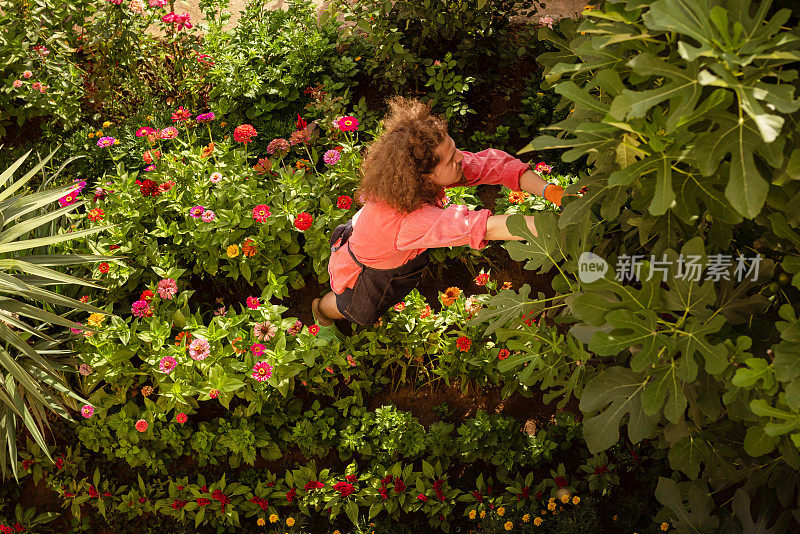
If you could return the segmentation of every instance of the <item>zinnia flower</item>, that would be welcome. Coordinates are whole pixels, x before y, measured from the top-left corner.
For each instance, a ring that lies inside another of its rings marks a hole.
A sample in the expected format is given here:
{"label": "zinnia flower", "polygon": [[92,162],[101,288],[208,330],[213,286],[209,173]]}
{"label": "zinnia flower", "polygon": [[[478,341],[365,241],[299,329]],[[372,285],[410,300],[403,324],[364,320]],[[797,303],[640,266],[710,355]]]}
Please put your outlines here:
{"label": "zinnia flower", "polygon": [[272,368],[267,362],[263,361],[262,362],[256,363],[253,368],[252,374],[251,376],[256,380],[262,382],[268,380],[272,375]]}
{"label": "zinnia flower", "polygon": [[102,262],[104,263],[100,263],[98,267],[99,271],[100,272],[104,274],[108,273],[110,269],[110,265],[108,263]]}
{"label": "zinnia flower", "polygon": [[154,297],[154,293],[152,291],[148,289],[149,290],[144,290],[141,294],[139,300],[144,300],[149,302]]}
{"label": "zinnia flower", "polygon": [[192,359],[196,361],[201,361],[210,356],[210,346],[209,342],[205,339],[201,338],[195,338],[189,346],[189,354]]}
{"label": "zinnia flower", "polygon": [[22,75],[24,79],[25,78],[30,78],[34,75],[33,74],[30,70],[25,70]]}
{"label": "zinnia flower", "polygon": [[188,120],[192,114],[181,106],[176,111],[172,113],[172,122],[178,122]]}
{"label": "zinnia flower", "polygon": [[319,332],[320,328],[318,325],[314,324],[315,325],[310,325],[308,328],[309,333],[310,333],[314,336],[316,336]]}
{"label": "zinnia flower", "polygon": [[289,141],[292,146],[306,143],[311,139],[311,132],[307,129],[293,131],[290,137]]}
{"label": "zinnia flower", "polygon": [[[79,367],[79,373],[83,376],[87,376],[93,373],[93,368],[89,365],[85,363],[82,363]],[[80,332],[76,332],[74,333],[78,333]]]}
{"label": "zinnia flower", "polygon": [[355,117],[349,116],[345,116],[338,119],[337,124],[338,128],[343,131],[356,131],[359,125],[359,121]]}
{"label": "zinnia flower", "polygon": [[174,139],[178,136],[178,132],[177,128],[171,126],[163,129],[159,132],[159,138],[163,140],[169,140]]}
{"label": "zinnia flower", "polygon": [[475,284],[479,286],[483,286],[487,283],[489,279],[489,275],[486,273],[481,273],[475,277],[474,282]]}
{"label": "zinnia flower", "polygon": [[453,304],[457,300],[461,293],[461,290],[457,287],[448,287],[442,297],[443,304],[448,306]]}
{"label": "zinnia flower", "polygon": [[135,184],[139,185],[141,194],[146,197],[154,197],[159,195],[159,187],[158,183],[150,179],[146,179],[141,181],[137,179]]}
{"label": "zinnia flower", "polygon": [[197,122],[200,123],[207,123],[212,121],[215,119],[215,115],[212,111],[207,113],[201,114],[196,117]]}
{"label": "zinnia flower", "polygon": [[108,136],[104,136],[106,137],[101,137],[96,143],[98,147],[105,148],[113,145],[115,141],[115,138]]}
{"label": "zinnia flower", "polygon": [[226,253],[229,258],[233,258],[238,256],[239,254],[239,249],[238,245],[234,244],[227,246],[227,248]]}
{"label": "zinnia flower", "polygon": [[100,313],[91,313],[87,321],[90,326],[98,327],[103,323],[105,316]]}
{"label": "zinnia flower", "polygon": [[81,413],[83,417],[88,419],[92,417],[94,413],[94,407],[88,404],[85,404],[81,409]]}
{"label": "zinnia flower", "polygon": [[99,208],[93,208],[88,212],[87,217],[92,221],[97,221],[103,219],[104,215],[104,213],[103,209]]}
{"label": "zinnia flower", "polygon": [[471,345],[471,341],[468,337],[464,336],[461,336],[457,339],[456,344],[457,346],[460,351],[465,352],[469,349]]}
{"label": "zinnia flower", "polygon": [[140,137],[148,136],[157,132],[158,131],[150,127],[141,127],[136,131],[135,136]]}
{"label": "zinnia flower", "polygon": [[267,341],[271,339],[276,335],[277,331],[277,327],[268,321],[260,323],[256,323],[253,328],[253,333],[255,338],[261,341]]}
{"label": "zinnia flower", "polygon": [[236,127],[234,131],[234,140],[238,142],[246,144],[250,142],[257,134],[256,130],[252,126],[248,124],[243,124]]}
{"label": "zinnia flower", "polygon": [[269,143],[267,147],[267,153],[271,155],[275,153],[276,151],[281,152],[288,150],[290,146],[289,142],[283,138],[276,138]]}
{"label": "zinnia flower", "polygon": [[131,309],[133,315],[137,317],[149,317],[153,315],[153,313],[149,306],[149,302],[142,300],[138,300],[133,303]]}
{"label": "zinnia flower", "polygon": [[535,166],[534,170],[537,172],[546,174],[550,174],[552,171],[552,167],[547,164],[544,162],[540,162],[535,165]]}
{"label": "zinnia flower", "polygon": [[260,306],[260,302],[258,298],[250,296],[251,297],[247,297],[246,302],[248,308],[252,309],[256,309]]}
{"label": "zinnia flower", "polygon": [[499,360],[503,360],[509,357],[510,353],[509,349],[504,348],[499,350],[498,354],[498,358]]}
{"label": "zinnia flower", "polygon": [[147,421],[143,419],[139,419],[135,424],[135,426],[136,430],[140,432],[144,432],[148,429],[149,425]]}
{"label": "zinnia flower", "polygon": [[210,177],[210,181],[214,184],[216,184],[220,182],[223,178],[222,174],[219,172],[213,172]]}
{"label": "zinnia flower", "polygon": [[264,204],[261,204],[254,207],[252,211],[253,217],[255,221],[261,223],[265,222],[270,215],[270,209],[268,205]]}
{"label": "zinnia flower", "polygon": [[294,224],[296,228],[302,231],[308,230],[312,226],[313,222],[313,217],[309,213],[305,212],[301,212],[295,219]]}
{"label": "zinnia flower", "polygon": [[169,356],[165,356],[160,360],[159,367],[160,370],[168,374],[176,367],[177,363],[176,358]]}
{"label": "zinnia flower", "polygon": [[142,0],[131,0],[129,4],[129,7],[134,13],[141,14],[143,13],[144,5],[144,1]]}
{"label": "zinnia flower", "polygon": [[177,285],[176,280],[169,278],[160,280],[157,287],[157,290],[159,297],[169,300],[173,299],[177,292]]}
{"label": "zinnia flower", "polygon": [[342,195],[337,198],[337,208],[346,210],[351,208],[352,203],[352,198],[346,195]]}
{"label": "zinnia flower", "polygon": [[555,22],[553,18],[550,16],[539,17],[539,24],[542,25],[549,26],[547,27],[552,28],[553,23]]}
{"label": "zinnia flower", "polygon": [[148,5],[153,8],[159,7],[163,7],[167,5],[167,0],[148,0]]}
{"label": "zinnia flower", "polygon": [[288,334],[295,336],[301,331],[303,325],[301,321],[300,320],[296,320],[296,321],[287,331]]}
{"label": "zinnia flower", "polygon": [[60,206],[63,207],[73,204],[77,201],[78,195],[76,192],[71,192],[64,196],[60,198],[59,201]]}
{"label": "zinnia flower", "polygon": [[254,357],[258,357],[262,355],[266,351],[266,347],[262,344],[258,343],[254,343],[250,348],[251,351]]}
{"label": "zinnia flower", "polygon": [[145,163],[152,164],[156,160],[160,158],[162,154],[159,150],[148,150],[143,153],[143,160]]}
{"label": "zinnia flower", "polygon": [[182,412],[177,414],[176,415],[176,419],[175,417],[176,422],[182,424],[187,422],[188,420],[188,415]]}
{"label": "zinnia flower", "polygon": [[272,161],[268,158],[260,158],[257,162],[253,167],[254,170],[261,175],[265,174],[271,169],[272,165]]}
{"label": "zinnia flower", "polygon": [[193,206],[195,207],[190,208],[189,213],[192,218],[200,218],[205,210],[204,206],[199,205]]}
{"label": "zinnia flower", "polygon": [[23,82],[21,80],[17,79],[12,82],[12,86],[15,88],[18,88],[22,86],[23,84]]}
{"label": "zinnia flower", "polygon": [[257,253],[258,249],[253,239],[249,238],[244,241],[242,248],[242,252],[245,257],[253,257]]}
{"label": "zinnia flower", "polygon": [[215,213],[211,210],[206,210],[202,213],[201,217],[204,222],[211,222],[215,220]]}
{"label": "zinnia flower", "polygon": [[509,193],[508,198],[509,202],[516,204],[520,204],[526,200],[530,195],[529,193],[522,191],[513,191]]}
{"label": "zinnia flower", "polygon": [[329,150],[324,153],[323,158],[324,162],[329,165],[335,165],[340,160],[341,156],[340,152],[333,150]]}

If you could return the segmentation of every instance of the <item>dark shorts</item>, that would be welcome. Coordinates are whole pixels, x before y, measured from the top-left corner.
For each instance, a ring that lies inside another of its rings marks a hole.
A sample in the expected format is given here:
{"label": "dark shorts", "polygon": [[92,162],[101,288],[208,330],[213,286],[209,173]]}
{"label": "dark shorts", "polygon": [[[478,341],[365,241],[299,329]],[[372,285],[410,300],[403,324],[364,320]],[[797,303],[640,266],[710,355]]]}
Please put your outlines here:
{"label": "dark shorts", "polygon": [[350,321],[362,325],[373,325],[394,305],[398,303],[417,286],[429,262],[428,254],[425,250],[418,256],[406,263],[394,269],[377,269],[366,266],[357,260],[349,249],[348,240],[353,227],[349,223],[337,227],[330,239],[332,252],[345,245],[354,261],[362,268],[353,288],[347,288],[340,294],[336,294],[337,309]]}

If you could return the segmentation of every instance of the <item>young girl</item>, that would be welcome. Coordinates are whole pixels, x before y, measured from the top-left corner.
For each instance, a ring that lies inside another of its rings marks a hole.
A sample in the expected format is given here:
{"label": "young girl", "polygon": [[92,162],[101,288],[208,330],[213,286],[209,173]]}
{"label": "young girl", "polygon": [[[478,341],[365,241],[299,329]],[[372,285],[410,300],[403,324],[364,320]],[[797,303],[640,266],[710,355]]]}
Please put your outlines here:
{"label": "young girl", "polygon": [[[507,215],[492,215],[489,210],[470,210],[462,205],[444,206],[445,188],[460,185],[497,184],[539,195],[560,206],[563,187],[546,182],[526,164],[502,151],[489,149],[473,154],[456,148],[443,120],[432,114],[428,106],[418,101],[395,96],[389,103],[390,111],[383,121],[383,132],[369,147],[362,165],[360,186],[356,197],[364,205],[346,225],[339,226],[330,238],[332,254],[328,266],[332,291],[312,301],[312,314],[322,328],[332,326],[334,319],[345,318],[357,324],[372,325],[395,304],[403,299],[418,283],[428,262],[427,248],[466,245],[478,249],[485,247],[490,240],[522,240],[509,232],[506,226]],[[526,216],[527,227],[536,236],[533,216]]]}

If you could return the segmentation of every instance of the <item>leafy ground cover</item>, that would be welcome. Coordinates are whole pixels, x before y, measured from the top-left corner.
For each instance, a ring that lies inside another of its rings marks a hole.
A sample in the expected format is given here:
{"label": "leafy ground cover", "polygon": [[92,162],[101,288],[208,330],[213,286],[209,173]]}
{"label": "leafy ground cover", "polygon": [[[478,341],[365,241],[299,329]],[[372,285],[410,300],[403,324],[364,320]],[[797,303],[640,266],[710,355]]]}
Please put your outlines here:
{"label": "leafy ground cover", "polygon": [[[341,17],[316,18],[307,2],[276,12],[252,2],[237,29],[226,30],[222,3],[202,4],[208,24],[197,28],[165,2],[31,4],[14,0],[2,20],[7,59],[0,111],[12,148],[1,153],[10,167],[30,148],[57,152],[0,196],[7,232],[0,234],[11,297],[28,283],[58,320],[5,300],[2,333],[19,366],[3,354],[0,466],[11,481],[0,488],[0,529],[26,531],[494,532],[718,532],[793,531],[798,516],[798,292],[800,288],[797,113],[798,14],[770,2],[612,1],[586,8],[581,19],[510,25],[511,2],[340,2]],[[383,97],[399,92],[424,97],[444,116],[461,148],[520,150],[569,190],[563,211],[514,191],[452,188],[449,201],[507,213],[536,214],[539,236],[530,235],[512,216],[508,228],[527,240],[477,252],[466,248],[435,250],[431,271],[420,287],[372,327],[342,329],[347,336],[332,342],[319,339],[308,307],[326,283],[327,235],[358,209],[353,199],[362,147],[378,134]],[[71,274],[96,286],[52,283],[62,272],[36,269],[44,255],[62,254]],[[70,350],[58,353],[46,338],[33,345],[52,361],[51,370],[20,347],[45,332]],[[607,275],[585,279],[580,265],[588,252]],[[692,258],[705,279],[686,280],[678,254]],[[745,258],[746,280],[737,280],[736,257],[759,255],[757,274]],[[625,260],[639,257],[638,276],[624,276]],[[155,23],[163,37],[143,31]],[[34,330],[21,317],[43,323]]]}

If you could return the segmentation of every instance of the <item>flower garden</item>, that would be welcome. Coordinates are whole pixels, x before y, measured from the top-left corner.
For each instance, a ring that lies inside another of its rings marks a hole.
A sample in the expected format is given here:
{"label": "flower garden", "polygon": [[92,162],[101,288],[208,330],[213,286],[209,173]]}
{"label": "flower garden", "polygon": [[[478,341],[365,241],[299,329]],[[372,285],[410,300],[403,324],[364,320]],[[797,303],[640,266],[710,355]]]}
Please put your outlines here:
{"label": "flower garden", "polygon": [[[302,0],[277,10],[252,0],[232,27],[227,0],[202,0],[199,21],[168,0],[1,0],[3,80],[0,92],[0,263],[0,532],[530,533],[780,533],[800,530],[800,81],[800,10],[789,0],[598,0],[573,17],[555,18],[540,3],[505,0],[335,0],[321,10]],[[430,102],[461,150],[503,149],[566,188],[563,207],[506,187],[448,188],[447,202],[509,214],[508,229],[523,241],[496,242],[483,250],[460,247],[430,249],[431,266],[418,287],[371,327],[340,322],[343,336],[324,339],[311,313],[311,300],[329,290],[330,232],[357,213],[356,188],[365,147],[380,134],[386,99],[397,93]],[[538,235],[531,234],[521,215],[534,215]]]}

